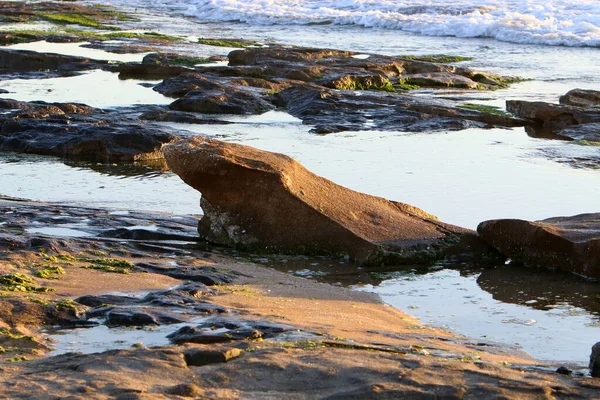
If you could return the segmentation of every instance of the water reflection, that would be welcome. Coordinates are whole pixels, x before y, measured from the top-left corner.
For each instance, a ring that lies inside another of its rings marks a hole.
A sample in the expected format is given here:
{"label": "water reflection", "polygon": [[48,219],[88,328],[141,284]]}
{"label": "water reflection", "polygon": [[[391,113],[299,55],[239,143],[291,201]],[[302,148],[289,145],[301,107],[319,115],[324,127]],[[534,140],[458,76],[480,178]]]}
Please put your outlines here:
{"label": "water reflection", "polygon": [[150,160],[130,162],[114,163],[100,163],[83,161],[67,160],[63,161],[65,165],[75,168],[84,169],[89,169],[104,175],[122,177],[133,177],[148,178],[155,177],[169,170],[165,160]]}
{"label": "water reflection", "polygon": [[595,316],[600,316],[600,283],[582,278],[575,275],[563,272],[513,266],[508,266],[482,270],[477,280],[479,287],[491,294],[495,300],[507,303],[520,304],[540,310],[550,310],[566,304],[583,309]]}

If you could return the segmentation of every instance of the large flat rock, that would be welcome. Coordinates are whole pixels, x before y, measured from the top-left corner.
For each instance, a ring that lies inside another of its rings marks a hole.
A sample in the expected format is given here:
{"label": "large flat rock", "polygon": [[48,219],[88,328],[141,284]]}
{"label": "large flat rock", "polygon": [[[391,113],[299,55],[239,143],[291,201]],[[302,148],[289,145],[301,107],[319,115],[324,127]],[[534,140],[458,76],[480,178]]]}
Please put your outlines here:
{"label": "large flat rock", "polygon": [[416,262],[429,261],[467,230],[440,222],[437,218],[413,206],[353,191],[314,174],[290,157],[242,145],[222,142],[202,136],[165,146],[164,153],[170,168],[187,183],[202,193],[201,205],[205,213],[200,223],[199,230],[202,237],[216,243],[262,251],[308,254],[347,254],[358,262],[379,263],[392,253],[394,262]]}
{"label": "large flat rock", "polygon": [[516,219],[504,219],[485,221],[478,226],[477,230],[481,237],[509,258],[527,265],[539,267],[546,267],[573,272],[590,277],[600,278],[600,213],[593,213],[566,217],[557,217],[535,222]]}

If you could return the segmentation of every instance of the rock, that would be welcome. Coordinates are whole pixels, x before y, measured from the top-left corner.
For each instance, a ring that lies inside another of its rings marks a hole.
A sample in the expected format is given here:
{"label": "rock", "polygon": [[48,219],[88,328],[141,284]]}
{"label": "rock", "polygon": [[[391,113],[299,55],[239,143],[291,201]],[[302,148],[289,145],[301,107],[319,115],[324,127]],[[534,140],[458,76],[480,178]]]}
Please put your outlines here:
{"label": "rock", "polygon": [[600,342],[598,342],[592,346],[592,350],[591,352],[589,366],[590,372],[592,377],[600,377]]}
{"label": "rock", "polygon": [[199,225],[200,236],[211,242],[266,251],[311,254],[348,254],[359,262],[381,262],[381,254],[392,250],[398,257],[395,261],[412,262],[435,256],[467,230],[440,222],[433,216],[415,207],[352,191],[311,173],[290,157],[237,144],[224,143],[213,139],[196,137],[164,148],[169,167],[187,183],[202,193],[201,205],[205,213]]}
{"label": "rock", "polygon": [[335,91],[315,85],[293,85],[275,95],[275,101],[278,106],[287,108],[288,112],[295,117],[302,119],[303,123],[316,126],[311,132],[320,133],[330,133],[344,131],[377,130],[408,131],[413,132],[458,130],[474,127],[509,126],[522,126],[528,122],[519,119],[457,107],[449,101],[426,99],[409,95],[393,94],[382,91]]}
{"label": "rock", "polygon": [[470,79],[470,78],[448,72],[433,72],[431,73],[425,73],[405,75],[403,78],[405,84],[429,87],[448,87],[470,89],[477,89],[481,84]]}
{"label": "rock", "polygon": [[121,64],[114,66],[110,66],[104,69],[119,73],[119,79],[163,79],[177,76],[190,70],[190,69],[182,66],[160,65],[130,63],[128,64]]}
{"label": "rock", "polygon": [[37,102],[23,103],[6,100],[3,107],[21,109],[7,114],[0,115],[0,150],[25,153],[95,160],[108,162],[119,161],[138,161],[163,159],[162,146],[167,143],[171,143],[179,139],[174,130],[135,119],[116,113],[108,113],[82,104],[43,103]]}
{"label": "rock", "polygon": [[219,351],[220,350],[206,350],[193,348],[183,353],[187,366],[200,366],[227,362],[243,355],[243,351],[237,348],[233,348]]}
{"label": "rock", "polygon": [[600,91],[592,90],[577,89],[573,89],[568,92],[564,95],[559,98],[560,104],[567,105],[582,107],[596,107],[600,106]]}
{"label": "rock", "polygon": [[125,326],[137,326],[158,325],[173,324],[185,322],[185,320],[173,315],[157,310],[141,310],[138,308],[113,308],[105,314],[105,324],[110,327]]}
{"label": "rock", "polygon": [[600,123],[585,123],[587,124],[576,125],[563,129],[556,133],[558,135],[567,138],[575,140],[583,140],[596,142],[600,142]]}
{"label": "rock", "polygon": [[557,367],[556,373],[563,375],[572,375],[573,371],[566,367],[562,366],[558,368]]}
{"label": "rock", "polygon": [[178,279],[186,280],[194,282],[199,282],[207,286],[212,286],[232,283],[234,279],[233,275],[222,272],[213,267],[174,267],[170,268],[166,267],[160,267],[144,263],[140,263],[136,265],[147,271],[166,275]]}
{"label": "rock", "polygon": [[553,131],[558,131],[572,125],[593,123],[600,122],[600,110],[586,109],[571,106],[554,104],[542,102],[533,102],[517,100],[507,100],[506,105],[507,111],[519,117],[531,120]]}
{"label": "rock", "polygon": [[257,321],[234,318],[213,317],[205,321],[195,327],[185,326],[167,336],[174,344],[191,343],[205,344],[220,343],[235,341],[253,339],[265,339],[272,338],[289,331],[297,331],[298,329],[290,325],[279,324],[262,321]]}
{"label": "rock", "polygon": [[108,63],[105,61],[92,60],[80,57],[62,55],[50,53],[40,53],[32,51],[22,50],[18,50],[0,49],[0,72],[16,72],[35,71],[50,70],[73,71],[85,70],[97,68]]}
{"label": "rock", "polygon": [[203,389],[194,384],[188,383],[184,383],[176,385],[167,388],[165,391],[166,394],[184,397],[200,398],[204,397],[205,393]]}
{"label": "rock", "polygon": [[477,231],[483,239],[494,247],[501,253],[514,260],[530,266],[539,267],[545,267],[574,272],[584,276],[596,278],[600,277],[600,212],[591,214],[584,214],[568,217],[559,217],[533,222],[515,219],[492,220],[483,222],[477,227]]}
{"label": "rock", "polygon": [[275,106],[258,95],[247,91],[238,90],[230,88],[217,90],[211,90],[207,91],[201,90],[195,90],[187,93],[184,97],[173,102],[168,106],[173,110],[193,112],[208,114],[260,114],[275,109]]}
{"label": "rock", "polygon": [[207,78],[207,76],[201,73],[195,72],[186,72],[164,80],[153,88],[153,90],[166,96],[171,97],[183,97],[188,93],[195,90],[223,90],[223,86],[219,83]]}
{"label": "rock", "polygon": [[140,119],[145,120],[164,122],[169,122],[193,124],[201,124],[220,125],[233,124],[233,122],[220,120],[211,118],[207,118],[202,115],[188,112],[169,110],[152,110],[144,113],[139,116]]}

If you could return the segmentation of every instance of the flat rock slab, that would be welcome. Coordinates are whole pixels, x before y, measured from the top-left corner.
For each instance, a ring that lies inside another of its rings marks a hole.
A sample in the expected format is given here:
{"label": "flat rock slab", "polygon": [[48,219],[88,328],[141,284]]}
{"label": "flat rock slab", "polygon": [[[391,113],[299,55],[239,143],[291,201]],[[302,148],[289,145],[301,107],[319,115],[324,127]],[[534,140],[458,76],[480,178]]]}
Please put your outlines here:
{"label": "flat rock slab", "polygon": [[589,277],[600,278],[600,213],[578,215],[570,217],[558,217],[534,222],[515,219],[505,219],[485,221],[478,226],[477,230],[481,237],[503,254],[514,260],[530,266],[545,267],[574,272]]}
{"label": "flat rock slab", "polygon": [[518,100],[510,100],[506,102],[506,110],[521,118],[530,120],[555,132],[570,126],[581,124],[596,123],[600,122],[600,109],[578,107],[567,105],[542,102],[534,102]]}
{"label": "flat rock slab", "polygon": [[437,218],[413,206],[353,191],[311,173],[296,161],[285,155],[259,150],[252,147],[200,137],[195,137],[165,147],[164,151],[170,168],[187,183],[202,193],[201,205],[205,213],[199,225],[200,235],[209,241],[226,245],[264,251],[306,254],[347,254],[358,262],[379,262],[382,252],[393,252],[398,256],[396,261],[419,262],[447,246],[468,230],[440,222]]}
{"label": "flat rock slab", "polygon": [[21,102],[4,98],[0,103],[0,110],[11,110],[0,115],[0,150],[6,151],[84,159],[109,162],[126,161],[159,160],[163,158],[161,149],[164,144],[173,142],[179,139],[179,132],[171,129],[147,122],[125,114],[100,110],[82,104],[68,103]]}

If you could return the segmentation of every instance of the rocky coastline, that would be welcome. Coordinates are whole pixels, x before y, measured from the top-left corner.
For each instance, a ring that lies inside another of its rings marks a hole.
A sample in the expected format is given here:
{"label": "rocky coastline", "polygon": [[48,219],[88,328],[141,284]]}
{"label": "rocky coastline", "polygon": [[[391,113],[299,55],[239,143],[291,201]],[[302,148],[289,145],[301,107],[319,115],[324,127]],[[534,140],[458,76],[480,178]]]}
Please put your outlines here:
{"label": "rocky coastline", "polygon": [[[114,63],[76,56],[0,48],[0,79],[39,79],[76,76],[92,69],[118,73],[121,79],[152,78],[162,81],[151,89],[174,100],[169,104],[102,109],[75,102],[16,101],[7,96],[0,100],[0,151],[44,155],[103,163],[126,162],[153,163],[170,169],[202,194],[203,217],[87,208],[2,197],[0,201],[0,398],[148,398],[401,398],[590,398],[600,389],[597,380],[563,366],[547,364],[495,343],[481,343],[420,324],[417,320],[383,304],[376,296],[306,280],[243,260],[247,255],[294,254],[347,258],[358,267],[478,263],[510,259],[528,266],[562,269],[591,278],[600,276],[600,213],[538,221],[498,220],[481,222],[476,232],[442,222],[415,206],[355,192],[312,173],[288,156],[197,136],[157,123],[230,124],[222,115],[251,115],[282,109],[310,126],[313,134],[371,130],[426,132],[517,126],[587,146],[599,146],[600,92],[575,89],[561,97],[560,104],[509,100],[505,112],[454,99],[412,95],[411,90],[449,88],[467,92],[499,89],[521,79],[461,68],[453,60],[419,59],[239,41],[209,40],[191,42],[154,32],[131,33],[142,20],[109,7],[70,3],[0,3],[0,21],[17,24],[43,21],[57,24],[55,31],[0,30],[0,42],[4,45],[42,40],[58,43],[88,41],[87,46],[113,52],[148,53],[140,63]],[[134,342],[129,349],[55,355],[46,330],[51,326],[63,329],[173,328],[159,347]],[[226,57],[206,54],[213,45],[236,47]],[[597,166],[600,158],[573,161]]]}

